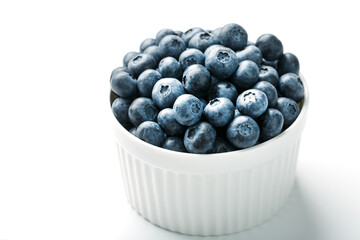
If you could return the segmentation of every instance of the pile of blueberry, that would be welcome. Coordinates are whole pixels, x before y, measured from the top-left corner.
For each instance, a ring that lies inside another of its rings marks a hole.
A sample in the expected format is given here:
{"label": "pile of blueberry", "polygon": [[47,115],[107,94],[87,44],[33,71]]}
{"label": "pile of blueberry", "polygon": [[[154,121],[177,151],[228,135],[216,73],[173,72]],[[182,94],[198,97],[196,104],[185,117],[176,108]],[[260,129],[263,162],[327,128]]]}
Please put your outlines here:
{"label": "pile of blueberry", "polygon": [[145,39],[140,46],[140,52],[128,52],[123,59],[123,66],[114,69],[111,75],[111,96],[112,110],[116,118],[123,127],[142,140],[157,146],[176,151],[202,154],[225,152],[247,148],[275,137],[294,122],[300,111],[298,105],[304,95],[304,86],[299,75],[299,61],[293,53],[283,53],[283,45],[277,37],[271,34],[264,34],[259,37],[255,44],[248,41],[247,31],[239,25],[233,23],[214,30],[206,30],[196,27],[184,32],[165,29],[159,31],[155,39],[151,38]]}

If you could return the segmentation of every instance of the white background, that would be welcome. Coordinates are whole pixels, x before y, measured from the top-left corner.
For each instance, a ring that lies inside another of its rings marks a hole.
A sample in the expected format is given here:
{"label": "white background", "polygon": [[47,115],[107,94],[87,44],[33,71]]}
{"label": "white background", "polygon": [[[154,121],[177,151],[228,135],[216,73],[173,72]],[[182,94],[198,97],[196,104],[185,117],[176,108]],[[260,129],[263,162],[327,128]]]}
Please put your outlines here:
{"label": "white background", "polygon": [[109,77],[112,70],[122,64],[122,58],[126,52],[138,49],[142,39],[155,36],[158,30],[165,28],[184,31],[196,25],[210,30],[234,21],[247,29],[249,40],[254,41],[263,33],[273,33],[282,41],[286,52],[294,52],[301,62],[301,71],[308,83],[311,97],[308,121],[302,138],[297,175],[297,185],[291,198],[284,208],[271,220],[257,227],[239,234],[210,239],[283,240],[360,240],[360,188],[359,125],[360,81],[359,77],[360,41],[359,27],[360,15],[354,1],[213,1],[182,1],[60,1],[0,1],[0,239],[200,239],[166,231],[152,225],[136,214],[126,202],[110,123],[111,115],[109,104]]}

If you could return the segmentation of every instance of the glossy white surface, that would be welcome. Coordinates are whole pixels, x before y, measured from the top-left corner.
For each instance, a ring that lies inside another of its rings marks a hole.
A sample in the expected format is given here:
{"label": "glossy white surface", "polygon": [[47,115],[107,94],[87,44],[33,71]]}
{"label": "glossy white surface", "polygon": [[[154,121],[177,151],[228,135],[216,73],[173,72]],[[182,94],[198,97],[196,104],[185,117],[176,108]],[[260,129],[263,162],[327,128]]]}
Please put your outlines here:
{"label": "glossy white surface", "polygon": [[[360,158],[358,154],[360,129],[357,114],[358,110],[360,82],[358,75],[360,44],[360,36],[357,24],[360,20],[356,1],[245,1],[232,1],[231,7],[221,7],[222,2],[183,1],[179,6],[172,2],[158,1],[154,9],[154,1],[104,1],[100,2],[80,1],[64,1],[56,3],[36,1],[1,1],[0,6],[0,228],[0,239],[47,239],[67,239],[168,240],[203,239],[260,240],[265,239],[290,240],[360,240]],[[166,27],[185,30],[193,25],[211,29],[229,22],[238,22],[247,30],[252,42],[261,34],[267,32],[274,33],[284,44],[285,51],[292,52],[298,56],[301,63],[301,70],[309,85],[311,99],[306,126],[303,133],[299,155],[296,181],[299,189],[274,218],[257,227],[239,234],[216,238],[191,237],[170,232],[154,226],[139,216],[126,202],[109,114],[108,91],[111,70],[121,64],[123,55],[129,50],[137,50],[142,39],[155,36],[157,30]]]}

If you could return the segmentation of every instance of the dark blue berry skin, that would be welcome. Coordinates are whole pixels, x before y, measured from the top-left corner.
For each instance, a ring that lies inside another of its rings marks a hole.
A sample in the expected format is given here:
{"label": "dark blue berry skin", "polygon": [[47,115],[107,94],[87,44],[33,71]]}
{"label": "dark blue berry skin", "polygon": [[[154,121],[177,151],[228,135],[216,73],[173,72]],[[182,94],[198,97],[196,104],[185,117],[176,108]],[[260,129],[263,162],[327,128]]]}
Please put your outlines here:
{"label": "dark blue berry skin", "polygon": [[234,118],[235,118],[241,115],[240,111],[236,108],[235,107],[234,114]]}
{"label": "dark blue berry skin", "polygon": [[215,44],[210,46],[204,51],[204,55],[206,56],[214,49],[221,48],[225,48],[225,47],[219,44]]}
{"label": "dark blue berry skin", "polygon": [[277,69],[280,76],[287,73],[292,73],[299,74],[300,66],[298,58],[293,54],[291,53],[284,53],[279,59],[277,65]]}
{"label": "dark blue berry skin", "polygon": [[213,86],[218,83],[222,81],[223,80],[221,80],[212,74],[211,73],[210,79],[211,77],[211,86]]}
{"label": "dark blue berry skin", "polygon": [[130,121],[128,114],[128,110],[130,106],[131,102],[131,100],[118,97],[120,98],[115,99],[113,103],[112,104],[112,111],[114,115],[118,121],[124,128],[129,129],[133,127],[133,126]]}
{"label": "dark blue berry skin", "polygon": [[185,149],[183,138],[179,137],[167,137],[164,142],[162,146],[165,149],[181,152],[187,152],[186,147]]}
{"label": "dark blue berry skin", "polygon": [[152,94],[152,90],[156,82],[162,78],[162,76],[158,71],[151,69],[147,69],[140,74],[137,80],[137,84],[138,92],[139,92],[141,96],[150,98]]}
{"label": "dark blue berry skin", "polygon": [[136,134],[137,128],[135,127],[131,127],[133,128],[129,129],[129,131],[132,135],[136,136]]}
{"label": "dark blue berry skin", "polygon": [[182,33],[184,32],[178,30],[174,31],[176,33],[174,34],[180,37],[184,34]]}
{"label": "dark blue berry skin", "polygon": [[265,112],[268,106],[268,102],[267,97],[263,92],[256,89],[249,89],[240,94],[236,102],[236,106],[240,112],[241,114],[249,116],[253,118],[257,118],[258,117]]}
{"label": "dark blue berry skin", "polygon": [[175,78],[179,80],[181,80],[182,76],[182,70],[180,64],[175,58],[171,57],[164,57],[160,62],[158,66],[159,71],[161,75],[165,78]]}
{"label": "dark blue berry skin", "polygon": [[231,77],[230,79],[231,81],[237,88],[242,89],[248,89],[252,87],[258,80],[259,73],[259,69],[256,63],[250,60],[245,60],[241,62],[240,62],[237,69]]}
{"label": "dark blue berry skin", "polygon": [[303,98],[304,94],[304,87],[301,78],[297,75],[293,73],[287,73],[283,75],[282,75],[279,80],[279,90],[282,96],[287,97],[292,99],[296,102],[300,101]]}
{"label": "dark blue berry skin", "polygon": [[222,137],[217,136],[214,145],[213,150],[210,152],[215,153],[219,153],[235,151],[236,149],[228,140]]}
{"label": "dark blue berry skin", "polygon": [[196,97],[190,94],[183,94],[177,98],[173,106],[175,113],[176,120],[181,124],[185,126],[189,126],[193,125],[198,122],[201,118],[203,111],[203,103]]}
{"label": "dark blue berry skin", "polygon": [[200,122],[190,127],[186,130],[184,137],[184,144],[187,151],[191,153],[201,154],[210,153],[213,148],[215,142],[216,136],[216,131],[214,127],[210,124],[206,122]]}
{"label": "dark blue berry skin", "polygon": [[153,100],[149,98],[141,97],[139,97],[132,102],[129,108],[128,113],[130,120],[133,125],[137,127],[138,126],[143,122],[148,121],[155,121],[158,113],[158,109],[157,109]]}
{"label": "dark blue berry skin", "polygon": [[284,122],[284,118],[282,114],[279,110],[272,108],[268,108],[262,116],[261,116],[259,120],[260,124],[259,123],[260,131],[260,142],[264,142],[278,135],[282,130]]}
{"label": "dark blue berry skin", "polygon": [[197,64],[196,64],[189,66],[184,72],[182,78],[182,83],[186,91],[198,97],[202,97],[206,95],[207,92],[211,86],[211,82],[210,73],[203,65]]}
{"label": "dark blue berry skin", "polygon": [[277,72],[273,67],[269,66],[262,65],[260,68],[258,81],[266,81],[270,83],[276,88],[278,87],[279,81],[279,76]]}
{"label": "dark blue berry skin", "polygon": [[224,98],[220,97],[221,98],[216,98],[209,101],[204,110],[204,115],[207,121],[211,124],[216,127],[222,127],[226,125],[233,119],[235,106],[234,105],[228,98]]}
{"label": "dark blue berry skin", "polygon": [[232,145],[238,148],[242,149],[250,147],[256,144],[259,138],[260,134],[260,129],[258,125],[255,120],[248,116],[245,116],[241,115],[233,120],[229,125],[226,132],[226,136],[228,140],[232,143]]}
{"label": "dark blue berry skin", "polygon": [[255,43],[250,41],[247,41],[247,46],[251,46],[251,45],[255,46]]}
{"label": "dark blue berry skin", "polygon": [[128,68],[124,66],[120,66],[122,67],[118,67],[113,70],[110,77],[110,82],[112,77],[114,75],[115,75],[120,72],[128,72],[128,73],[130,72]]}
{"label": "dark blue berry skin", "polygon": [[159,46],[161,49],[165,57],[166,56],[170,56],[176,58],[174,59],[178,59],[181,53],[186,50],[186,45],[184,41],[179,37],[175,35],[167,35],[160,41]]}
{"label": "dark blue berry skin", "polygon": [[143,41],[140,46],[140,51],[141,53],[145,51],[144,50],[150,46],[156,45],[156,40],[152,38],[148,38],[144,40]]}
{"label": "dark blue berry skin", "polygon": [[253,88],[261,91],[265,93],[267,97],[268,101],[268,107],[272,107],[272,108],[276,106],[278,97],[277,93],[277,89],[270,83],[266,81],[259,81]]}
{"label": "dark blue berry skin", "polygon": [[247,44],[248,39],[248,35],[244,28],[239,25],[234,23],[232,23],[225,25],[221,30],[219,36],[219,38],[221,42],[221,44],[232,49],[232,50],[237,51],[242,50]]}
{"label": "dark blue berry skin", "polygon": [[222,29],[222,27],[218,27],[220,28],[216,28],[216,29],[212,31],[212,35],[213,34],[219,38],[220,33]]}
{"label": "dark blue berry skin", "polygon": [[154,46],[149,46],[149,47],[145,49],[143,53],[151,55],[151,56],[155,59],[156,63],[160,63],[159,62],[164,56],[162,49],[158,46],[156,45],[152,45]]}
{"label": "dark blue berry skin", "polygon": [[136,81],[129,73],[125,72],[118,72],[112,76],[110,81],[112,90],[120,97],[129,98],[136,96],[137,92],[137,83]]}
{"label": "dark blue berry skin", "polygon": [[158,115],[157,117],[157,121],[160,126],[168,136],[176,136],[181,135],[184,133],[185,129],[185,127],[176,121],[175,115],[175,111],[171,108],[166,108],[162,110],[161,110]]}
{"label": "dark blue berry skin", "polygon": [[203,52],[210,46],[215,44],[219,44],[220,42],[218,38],[214,35],[212,33],[206,32],[201,32],[194,35],[189,42],[188,45],[189,48],[194,48],[198,49]]}
{"label": "dark blue berry skin", "polygon": [[239,63],[237,58],[235,52],[229,48],[223,47],[213,47],[210,51],[205,54],[205,65],[208,70],[219,79],[225,79],[229,77],[235,72],[237,68]]}
{"label": "dark blue berry skin", "polygon": [[205,59],[205,55],[199,50],[194,48],[191,48],[187,49],[183,52],[181,54],[179,58],[179,60],[181,67],[183,71],[189,66],[195,64],[199,64],[204,65]]}
{"label": "dark blue berry skin", "polygon": [[168,35],[176,35],[176,34],[172,29],[168,29],[166,28],[161,30],[157,33],[155,41],[155,43],[158,45],[163,38]]}
{"label": "dark blue berry skin", "polygon": [[212,86],[209,93],[209,99],[212,100],[212,99],[221,97],[228,98],[234,104],[238,96],[239,95],[235,86],[231,83],[227,81],[222,81],[224,82],[220,82]]}
{"label": "dark blue berry skin", "polygon": [[128,64],[128,68],[129,68],[131,74],[136,78],[145,70],[148,69],[155,69],[157,65],[156,62],[156,60],[151,55],[143,53],[140,53],[135,57],[130,60]]}
{"label": "dark blue berry skin", "polygon": [[183,86],[180,81],[174,78],[163,78],[156,82],[156,83],[153,88],[152,93],[152,98],[157,106],[161,109],[172,107],[176,99],[181,95],[185,93]]}
{"label": "dark blue berry skin", "polygon": [[133,52],[128,52],[123,58],[123,66],[127,67],[128,64],[130,60],[139,54],[138,52],[132,51]]}
{"label": "dark blue berry skin", "polygon": [[259,48],[258,48],[254,45],[247,45],[243,50],[239,51],[236,52],[239,62],[246,60],[250,60],[254,62],[259,66],[261,65],[262,59],[262,54]]}
{"label": "dark blue berry skin", "polygon": [[181,38],[182,38],[186,45],[188,45],[189,42],[192,37],[196,34],[200,32],[204,32],[204,30],[203,29],[198,27],[193,27],[195,28],[191,28],[182,34]]}
{"label": "dark blue berry skin", "polygon": [[284,124],[283,129],[285,129],[289,127],[296,119],[298,116],[300,112],[299,108],[296,102],[293,100],[289,98],[283,97],[279,97],[277,102],[276,109],[278,109],[282,114],[284,118]]}
{"label": "dark blue berry skin", "polygon": [[278,60],[273,61],[269,61],[263,58],[262,61],[262,65],[269,66],[270,66],[275,69],[277,69]]}
{"label": "dark blue berry skin", "polygon": [[156,146],[162,146],[163,143],[165,139],[165,136],[161,128],[158,123],[151,121],[145,121],[139,125],[136,131],[136,136],[140,139],[146,142]]}
{"label": "dark blue berry skin", "polygon": [[278,60],[283,53],[283,46],[281,42],[275,35],[271,34],[262,34],[257,40],[255,45],[261,50],[263,58],[264,58],[269,61],[271,61]]}

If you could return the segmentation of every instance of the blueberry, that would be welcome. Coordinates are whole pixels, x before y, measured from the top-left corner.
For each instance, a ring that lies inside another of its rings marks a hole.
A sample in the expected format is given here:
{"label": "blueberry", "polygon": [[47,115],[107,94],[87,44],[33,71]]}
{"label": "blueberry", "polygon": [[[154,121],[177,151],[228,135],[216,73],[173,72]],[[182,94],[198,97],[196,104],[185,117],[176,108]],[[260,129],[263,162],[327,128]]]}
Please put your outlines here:
{"label": "blueberry", "polygon": [[253,88],[261,91],[265,93],[267,97],[268,101],[268,107],[275,107],[277,102],[278,97],[276,88],[270,83],[266,81],[259,81]]}
{"label": "blueberry", "polygon": [[199,100],[201,101],[203,109],[205,109],[205,108],[208,103],[205,99],[201,98]]}
{"label": "blueberry", "polygon": [[299,76],[293,73],[286,73],[280,77],[279,84],[279,89],[282,96],[287,97],[292,99],[296,102],[300,101],[303,98],[304,94],[304,87],[302,81]]}
{"label": "blueberry", "polygon": [[167,138],[166,138],[162,146],[164,148],[170,150],[181,152],[187,152],[186,147],[185,149],[183,138],[177,137],[169,137]]}
{"label": "blueberry", "polygon": [[118,67],[113,70],[111,74],[110,81],[111,81],[112,76],[115,75],[120,72],[128,72],[129,74],[129,69],[127,67],[123,66],[119,67]]}
{"label": "blueberry", "polygon": [[139,125],[136,131],[136,136],[140,139],[146,142],[156,146],[162,146],[163,142],[164,142],[165,136],[161,128],[158,123],[151,121],[145,121]]}
{"label": "blueberry", "polygon": [[282,114],[279,110],[272,108],[268,108],[265,112],[260,118],[259,123],[260,121],[260,141],[264,142],[278,135],[281,131],[283,127],[284,122],[284,118]]}
{"label": "blueberry", "polygon": [[254,45],[247,45],[243,50],[239,51],[236,52],[239,62],[246,60],[250,60],[254,62],[259,66],[261,65],[262,59],[262,54],[259,48],[258,48]]}
{"label": "blueberry", "polygon": [[284,118],[284,124],[283,129],[285,129],[289,127],[296,119],[298,116],[300,112],[299,108],[296,102],[293,100],[289,98],[283,97],[279,97],[277,103],[276,109],[278,109],[282,114]]}
{"label": "blueberry", "polygon": [[175,35],[179,36],[180,38],[183,34],[183,32],[179,30],[175,30],[177,31],[174,31]]}
{"label": "blueberry", "polygon": [[147,69],[141,73],[137,80],[137,87],[139,92],[141,96],[150,98],[152,93],[153,86],[154,86],[156,82],[162,78],[162,76],[158,71],[151,69]]}
{"label": "blueberry", "polygon": [[206,122],[200,122],[190,127],[186,130],[184,137],[184,145],[188,152],[193,153],[202,154],[209,153],[213,148],[216,137],[216,131],[214,127],[210,124]]}
{"label": "blueberry", "polygon": [[157,64],[164,56],[162,49],[158,46],[154,45],[153,46],[149,46],[149,47],[145,49],[143,53],[151,55],[155,60]]}
{"label": "blueberry", "polygon": [[148,69],[152,69],[156,68],[156,64],[157,66],[155,59],[151,55],[144,53],[140,53],[135,57],[130,60],[128,64],[128,68],[129,68],[131,74],[136,78],[145,70]]}
{"label": "blueberry", "polygon": [[138,128],[134,127],[130,129],[129,128],[129,132],[133,135],[136,136],[136,133],[137,129]]}
{"label": "blueberry", "polygon": [[204,32],[204,30],[203,29],[198,27],[193,27],[195,28],[191,28],[185,32],[183,34],[181,37],[185,43],[187,45],[192,37],[196,34],[200,32]]}
{"label": "blueberry", "polygon": [[225,79],[229,77],[235,72],[239,62],[234,51],[229,48],[217,46],[215,47],[214,47],[205,54],[205,65],[208,70],[213,74],[220,79]]}
{"label": "blueberry", "polygon": [[148,38],[144,40],[143,41],[140,46],[140,51],[141,53],[145,51],[144,50],[150,46],[156,45],[156,40],[152,38]]}
{"label": "blueberry", "polygon": [[137,92],[137,83],[136,81],[129,73],[125,72],[119,72],[112,76],[110,81],[112,90],[119,96],[122,97],[126,98],[130,98],[135,96]]}
{"label": "blueberry", "polygon": [[275,87],[278,87],[279,81],[279,76],[277,72],[273,67],[269,66],[262,65],[260,68],[258,81],[266,81],[270,83]]}
{"label": "blueberry", "polygon": [[204,51],[204,55],[207,56],[213,49],[222,48],[226,48],[222,45],[218,44],[215,44],[210,46]]}
{"label": "blueberry", "polygon": [[231,77],[230,79],[231,81],[237,88],[242,89],[248,89],[252,87],[258,80],[259,73],[259,69],[256,63],[250,60],[245,60],[241,62],[240,62],[237,69]]}
{"label": "blueberry", "polygon": [[194,48],[198,49],[203,52],[210,46],[215,44],[219,44],[220,42],[218,38],[214,35],[212,33],[206,32],[199,32],[192,37],[188,44],[189,49],[190,48]]}
{"label": "blueberry", "polygon": [[272,61],[279,59],[279,58],[283,53],[283,46],[281,42],[277,37],[272,34],[262,34],[257,40],[255,45],[261,50],[263,58],[267,60]]}
{"label": "blueberry", "polygon": [[130,60],[139,54],[138,52],[132,51],[133,52],[128,52],[123,58],[123,66],[127,67],[128,64]]}
{"label": "blueberry", "polygon": [[212,31],[212,35],[213,34],[217,37],[219,38],[220,33],[222,29],[222,27],[218,27],[220,28],[216,28],[216,29]]}
{"label": "blueberry", "polygon": [[163,38],[168,35],[176,35],[176,34],[172,29],[168,29],[166,28],[161,30],[157,33],[156,38],[156,44],[158,45]]}
{"label": "blueberry", "polygon": [[221,43],[221,44],[234,50],[234,51],[238,51],[244,48],[247,44],[248,37],[247,33],[244,28],[239,25],[234,23],[232,23],[225,25],[221,30],[219,36]]}
{"label": "blueberry", "polygon": [[236,108],[235,107],[234,114],[234,118],[235,118],[241,115],[240,111]]}
{"label": "blueberry", "polygon": [[277,69],[278,60],[273,61],[269,61],[263,58],[262,61],[262,65],[269,66],[275,69]]}
{"label": "blueberry", "polygon": [[199,50],[194,48],[191,48],[187,49],[183,52],[181,54],[179,58],[179,60],[182,70],[184,70],[189,66],[195,64],[199,64],[204,65],[205,59],[205,55]]}
{"label": "blueberry", "polygon": [[183,40],[179,37],[175,35],[167,35],[160,41],[159,46],[163,52],[164,55],[173,57],[176,59],[178,59],[181,53],[186,49],[186,45]]}
{"label": "blueberry", "polygon": [[234,110],[235,108],[233,103],[227,98],[219,97],[221,98],[216,98],[209,101],[204,110],[204,114],[207,121],[211,124],[216,127],[222,127],[229,123],[233,118],[234,114]]}
{"label": "blueberry", "polygon": [[143,97],[139,97],[132,102],[129,108],[128,113],[131,123],[135,126],[139,126],[142,122],[149,121],[155,121],[158,113],[158,110],[155,105],[152,99]]}
{"label": "blueberry", "polygon": [[114,115],[118,121],[124,128],[129,129],[133,126],[130,121],[128,114],[128,110],[130,106],[131,102],[131,100],[119,97],[120,98],[115,99],[113,103],[112,104],[112,111]]}
{"label": "blueberry", "polygon": [[176,115],[175,116],[177,121],[181,124],[185,126],[189,126],[193,125],[198,122],[201,118],[203,110],[203,105],[200,100],[196,97],[190,94],[183,94],[177,98],[173,106]]}
{"label": "blueberry", "polygon": [[190,93],[198,97],[202,97],[205,96],[211,85],[210,72],[203,65],[197,64],[196,64],[189,66],[184,72],[182,78],[182,82],[185,90]]}
{"label": "blueberry", "polygon": [[293,54],[291,53],[284,53],[279,59],[277,65],[277,69],[280,76],[286,73],[292,73],[299,74],[300,65],[299,62],[298,58]]}
{"label": "blueberry", "polygon": [[222,81],[224,82],[220,82],[212,86],[209,93],[209,99],[212,99],[220,97],[224,97],[230,99],[234,104],[239,94],[235,86],[231,83],[227,81]]}
{"label": "blueberry", "polygon": [[255,46],[255,43],[251,41],[247,41],[247,45],[245,46],[251,46],[251,45]]}
{"label": "blueberry", "polygon": [[171,108],[166,108],[162,110],[159,113],[157,117],[157,121],[160,126],[168,136],[171,136],[180,135],[184,133],[185,127],[176,121],[175,115],[175,111]]}
{"label": "blueberry", "polygon": [[182,74],[182,70],[180,64],[175,58],[171,57],[164,57],[160,62],[158,67],[159,71],[164,78],[175,78],[179,80],[181,80]]}
{"label": "blueberry", "polygon": [[222,137],[217,136],[215,140],[214,146],[212,151],[210,152],[215,153],[219,153],[235,151],[236,149],[228,140]]}
{"label": "blueberry", "polygon": [[255,118],[259,116],[265,112],[268,106],[268,102],[267,97],[264,92],[254,89],[249,89],[240,94],[236,102],[236,107],[237,107],[241,114],[247,115],[253,118]]}
{"label": "blueberry", "polygon": [[213,86],[218,83],[222,81],[223,80],[221,80],[212,74],[211,74],[210,78],[211,82],[211,86]]}
{"label": "blueberry", "polygon": [[180,95],[184,94],[184,89],[180,81],[174,78],[163,78],[156,82],[156,83],[153,88],[152,93],[152,98],[157,106],[162,109],[168,107],[172,107],[175,101]]}
{"label": "blueberry", "polygon": [[256,144],[259,138],[260,134],[260,129],[258,125],[255,120],[248,116],[245,116],[241,115],[233,120],[229,125],[226,132],[226,136],[227,138],[232,144],[233,145],[238,148],[247,148],[252,146]]}

